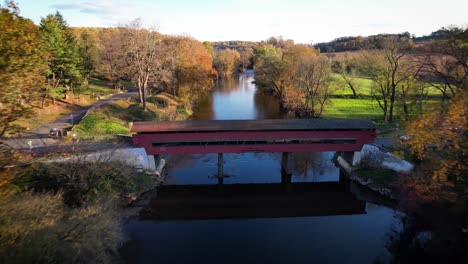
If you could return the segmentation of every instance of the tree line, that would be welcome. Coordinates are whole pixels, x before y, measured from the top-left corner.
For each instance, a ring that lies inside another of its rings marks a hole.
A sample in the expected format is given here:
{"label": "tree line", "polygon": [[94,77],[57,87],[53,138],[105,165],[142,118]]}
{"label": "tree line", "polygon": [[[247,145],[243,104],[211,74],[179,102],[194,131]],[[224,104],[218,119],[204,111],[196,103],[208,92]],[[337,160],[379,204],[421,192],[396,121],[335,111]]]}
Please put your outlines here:
{"label": "tree line", "polygon": [[381,34],[364,37],[360,35],[356,36],[343,37],[337,38],[329,42],[325,42],[314,44],[314,47],[318,49],[323,53],[337,52],[352,51],[362,50],[377,49],[383,49],[385,45],[385,41],[389,38],[395,38],[393,37],[412,39],[412,35],[408,32],[404,32],[399,34]]}

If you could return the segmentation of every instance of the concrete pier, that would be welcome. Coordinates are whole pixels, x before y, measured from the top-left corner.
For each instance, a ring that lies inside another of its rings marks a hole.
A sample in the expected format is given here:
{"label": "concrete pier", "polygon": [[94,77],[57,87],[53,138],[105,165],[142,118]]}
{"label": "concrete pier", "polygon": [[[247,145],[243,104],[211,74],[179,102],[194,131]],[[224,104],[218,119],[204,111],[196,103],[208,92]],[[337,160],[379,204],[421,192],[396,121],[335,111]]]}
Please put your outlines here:
{"label": "concrete pier", "polygon": [[223,153],[218,153],[218,163],[217,161],[218,170],[217,177],[218,181],[218,185],[221,186],[224,184],[224,176],[223,159]]}
{"label": "concrete pier", "polygon": [[289,191],[291,189],[292,179],[292,174],[289,170],[289,165],[288,167],[289,159],[289,152],[284,152],[282,153],[281,162],[281,183],[284,187],[285,189]]}

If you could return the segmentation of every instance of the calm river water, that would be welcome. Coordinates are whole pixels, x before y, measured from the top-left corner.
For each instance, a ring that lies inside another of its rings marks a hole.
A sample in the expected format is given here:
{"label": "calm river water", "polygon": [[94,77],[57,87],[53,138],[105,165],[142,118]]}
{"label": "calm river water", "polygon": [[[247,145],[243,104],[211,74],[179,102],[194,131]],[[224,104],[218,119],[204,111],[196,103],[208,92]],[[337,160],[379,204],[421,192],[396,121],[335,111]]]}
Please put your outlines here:
{"label": "calm river water", "polygon": [[[184,155],[168,157],[168,175],[158,197],[154,199],[140,219],[131,221],[125,226],[130,238],[122,253],[129,263],[359,263],[388,262],[391,256],[385,248],[389,233],[399,229],[400,224],[395,210],[369,202],[369,196],[362,195],[340,175],[339,170],[331,160],[333,153],[304,153],[290,155],[290,169],[292,173],[292,184],[288,187],[281,184],[282,178],[280,166],[281,155],[277,153],[224,154],[224,190],[216,189],[217,155]],[[205,97],[194,112],[194,119],[258,119],[281,118],[278,107],[272,98],[257,91],[253,82],[253,72],[247,72],[231,79],[218,82],[213,92]]]}

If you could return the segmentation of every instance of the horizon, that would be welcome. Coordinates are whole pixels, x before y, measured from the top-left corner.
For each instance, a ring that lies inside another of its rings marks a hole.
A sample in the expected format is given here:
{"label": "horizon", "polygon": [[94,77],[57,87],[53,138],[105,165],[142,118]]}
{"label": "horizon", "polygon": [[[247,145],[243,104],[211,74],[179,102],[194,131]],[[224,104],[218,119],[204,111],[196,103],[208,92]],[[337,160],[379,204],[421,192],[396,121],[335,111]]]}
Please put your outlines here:
{"label": "horizon", "polygon": [[[275,0],[232,0],[226,1],[204,0],[195,3],[187,0],[160,1],[140,0],[129,3],[123,0],[88,0],[70,1],[48,0],[41,1],[25,0],[17,0],[21,16],[31,19],[34,23],[39,24],[41,18],[59,11],[71,27],[113,27],[126,24],[135,19],[141,18],[145,26],[156,26],[160,33],[170,35],[183,35],[192,37],[200,41],[261,41],[273,36],[281,36],[285,39],[293,39],[295,43],[316,44],[322,42],[328,42],[340,37],[357,36],[367,36],[381,34],[396,34],[406,32],[416,36],[424,36],[443,27],[455,26],[464,27],[468,25],[465,12],[468,8],[468,2],[460,0],[446,0],[442,6],[439,1],[413,1],[395,0],[376,3],[370,0],[359,0],[352,3],[341,0],[336,0],[331,3],[320,0],[311,1],[299,0],[291,0],[287,2]],[[332,22],[325,27],[327,21]]]}

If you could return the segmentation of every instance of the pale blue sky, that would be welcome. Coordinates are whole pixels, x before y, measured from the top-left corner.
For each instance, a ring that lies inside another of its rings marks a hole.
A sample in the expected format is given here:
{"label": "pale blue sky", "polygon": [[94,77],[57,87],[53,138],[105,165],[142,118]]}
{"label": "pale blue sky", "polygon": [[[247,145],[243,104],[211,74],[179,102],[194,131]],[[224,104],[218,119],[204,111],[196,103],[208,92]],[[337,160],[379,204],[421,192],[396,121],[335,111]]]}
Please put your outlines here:
{"label": "pale blue sky", "polygon": [[141,17],[146,25],[156,26],[162,33],[176,35],[189,35],[201,41],[238,40],[264,40],[271,36],[281,36],[305,43],[329,41],[338,37],[376,34],[381,33],[397,33],[407,31],[418,36],[430,33],[444,26],[452,25],[463,26],[468,25],[468,0],[447,0],[443,1],[427,0],[320,0],[210,0],[103,0],[17,0],[23,16],[30,18],[37,23],[48,14],[60,11],[70,26],[93,26],[104,27],[125,24],[136,18]]}

